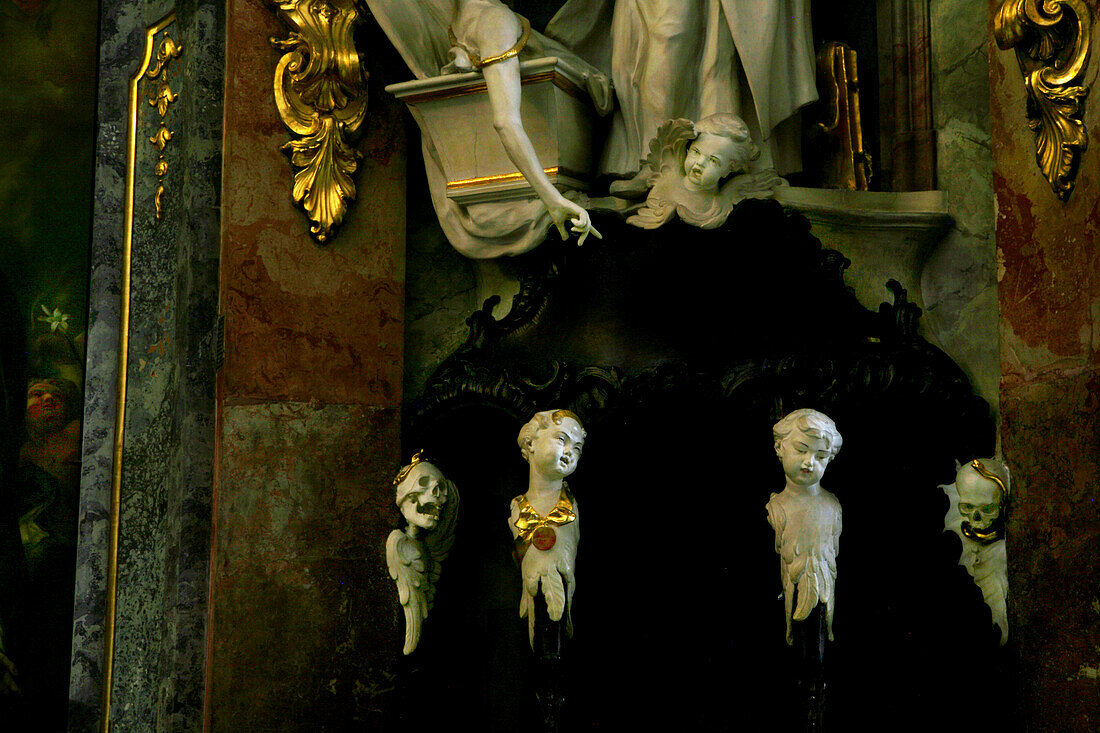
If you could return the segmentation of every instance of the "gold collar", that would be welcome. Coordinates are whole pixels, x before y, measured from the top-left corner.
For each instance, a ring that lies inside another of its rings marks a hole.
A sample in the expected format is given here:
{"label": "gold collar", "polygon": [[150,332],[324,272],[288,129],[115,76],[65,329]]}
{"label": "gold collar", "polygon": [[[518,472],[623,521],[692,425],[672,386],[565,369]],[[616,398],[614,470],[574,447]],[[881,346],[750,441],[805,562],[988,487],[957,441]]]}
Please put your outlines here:
{"label": "gold collar", "polygon": [[515,541],[526,549],[530,543],[535,532],[540,527],[552,525],[560,527],[576,520],[576,515],[573,508],[573,498],[564,482],[558,501],[549,513],[544,517],[537,512],[532,506],[525,495],[521,495],[516,499],[519,506],[519,516],[513,525],[521,532]]}

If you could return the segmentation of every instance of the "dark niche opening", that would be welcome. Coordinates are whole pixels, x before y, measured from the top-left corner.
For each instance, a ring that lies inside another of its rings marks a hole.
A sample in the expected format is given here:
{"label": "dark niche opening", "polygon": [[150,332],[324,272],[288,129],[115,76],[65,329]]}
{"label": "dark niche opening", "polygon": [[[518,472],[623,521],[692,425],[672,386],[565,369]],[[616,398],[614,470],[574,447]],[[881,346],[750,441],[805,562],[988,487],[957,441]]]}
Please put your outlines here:
{"label": "dark niche opening", "polygon": [[838,497],[845,513],[837,585],[836,642],[826,649],[827,729],[844,730],[872,721],[889,721],[893,730],[920,730],[974,714],[970,700],[981,699],[994,717],[1009,715],[1006,658],[980,593],[958,562],[959,542],[942,530],[947,501],[938,486],[953,481],[955,462],[994,452],[994,428],[989,410],[952,360],[918,336],[919,311],[895,282],[894,301],[873,312],[861,307],[843,281],[844,257],[821,247],[803,218],[772,202],[746,201],[721,229],[706,232],[675,224],[645,233],[610,219],[597,221],[606,241],[584,249],[547,244],[521,262],[525,286],[510,315],[497,322],[485,310],[471,316],[471,338],[431,377],[421,399],[410,408],[406,448],[425,448],[463,492],[458,534],[418,651],[403,662],[390,715],[396,725],[424,731],[450,721],[489,731],[527,730],[536,724],[534,664],[518,609],[519,585],[507,524],[509,500],[527,489],[527,467],[515,442],[519,429],[538,409],[567,408],[581,416],[588,433],[584,455],[570,480],[582,525],[573,613],[576,635],[567,645],[566,705],[561,730],[800,730],[794,660],[785,643],[777,556],[763,506],[784,481],[772,444],[771,425],[793,408],[814,407],[836,419],[845,444],[821,483]]}

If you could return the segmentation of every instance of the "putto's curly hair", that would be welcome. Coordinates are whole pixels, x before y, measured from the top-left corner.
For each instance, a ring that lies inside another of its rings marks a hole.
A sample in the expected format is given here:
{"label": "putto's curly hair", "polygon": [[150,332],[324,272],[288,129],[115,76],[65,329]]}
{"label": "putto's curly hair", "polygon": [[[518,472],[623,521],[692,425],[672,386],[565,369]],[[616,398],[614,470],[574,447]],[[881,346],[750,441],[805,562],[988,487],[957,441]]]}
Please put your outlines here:
{"label": "putto's curly hair", "polygon": [[586,432],[580,419],[575,413],[564,409],[558,409],[539,412],[521,428],[517,441],[524,459],[529,460],[531,443],[536,439],[539,431],[549,427],[553,424],[559,425],[567,418],[573,419],[581,428],[582,438],[586,436]]}
{"label": "putto's curly hair", "polygon": [[835,457],[841,448],[843,441],[834,421],[826,415],[815,410],[804,408],[793,411],[785,416],[773,426],[773,436],[776,447],[796,429],[812,437],[823,439],[827,442],[831,454],[830,459]]}
{"label": "putto's curly hair", "polygon": [[761,154],[761,150],[753,141],[747,124],[738,116],[728,113],[716,113],[703,118],[694,124],[694,128],[699,135],[704,133],[725,138],[734,144],[736,151],[734,170],[740,169],[759,158]]}

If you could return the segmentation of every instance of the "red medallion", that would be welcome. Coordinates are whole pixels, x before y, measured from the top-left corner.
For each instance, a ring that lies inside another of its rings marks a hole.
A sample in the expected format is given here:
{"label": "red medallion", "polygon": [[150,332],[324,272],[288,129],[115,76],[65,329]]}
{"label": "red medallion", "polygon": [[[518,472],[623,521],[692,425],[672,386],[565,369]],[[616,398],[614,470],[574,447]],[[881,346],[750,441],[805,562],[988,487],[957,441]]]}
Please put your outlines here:
{"label": "red medallion", "polygon": [[541,526],[536,529],[532,536],[532,545],[536,548],[543,551],[547,551],[553,548],[556,543],[556,532],[551,526]]}

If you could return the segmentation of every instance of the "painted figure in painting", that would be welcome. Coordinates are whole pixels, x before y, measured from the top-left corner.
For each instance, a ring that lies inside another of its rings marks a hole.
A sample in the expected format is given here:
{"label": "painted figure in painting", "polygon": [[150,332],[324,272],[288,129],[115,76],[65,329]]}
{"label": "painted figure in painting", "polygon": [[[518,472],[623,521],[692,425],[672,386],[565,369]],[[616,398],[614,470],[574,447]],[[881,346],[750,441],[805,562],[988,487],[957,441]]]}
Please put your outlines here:
{"label": "painted figure in painting", "polygon": [[52,578],[55,571],[60,571],[69,563],[69,572],[59,576],[65,578],[70,572],[74,556],[79,484],[81,425],[77,412],[80,408],[79,390],[71,381],[60,378],[32,379],[28,387],[26,415],[26,440],[20,451],[19,470],[23,492],[19,504],[19,530],[31,578]]}
{"label": "painted figure in painting", "polygon": [[81,430],[78,412],[80,408],[79,388],[69,380],[61,378],[46,378],[30,381],[27,394],[26,423],[27,438],[20,452],[20,466],[27,470],[38,470],[46,473],[60,485],[72,491],[77,487],[79,479]]}
{"label": "painted figure in painting", "polygon": [[1010,494],[1011,478],[1006,464],[991,458],[974,459],[959,467],[953,484],[941,486],[949,500],[949,508],[945,518],[945,531],[953,531],[963,544],[959,562],[968,572],[982,592],[983,597],[992,614],[993,623],[1000,629],[1000,644],[1006,644],[1008,637],[1007,601],[1008,589],[1006,544],[1004,530],[1006,510]]}
{"label": "painted figure in painting", "polygon": [[770,198],[782,182],[772,169],[756,173],[748,173],[750,164],[759,157],[760,149],[752,140],[745,122],[733,114],[718,113],[707,117],[697,123],[684,119],[670,120],[659,128],[650,145],[651,151],[638,176],[631,180],[611,185],[613,195],[627,197],[636,192],[646,192],[645,204],[626,221],[647,230],[659,227],[677,215],[688,223],[706,229],[716,228],[725,222],[736,203],[745,198]]}
{"label": "painted figure in painting", "polygon": [[443,563],[454,543],[459,501],[458,489],[434,465],[421,459],[422,452],[418,452],[407,465],[400,470],[393,482],[396,487],[396,503],[408,524],[405,529],[392,531],[387,539],[386,556],[389,573],[396,582],[400,602],[404,609],[405,625],[404,654],[411,654],[419,643],[422,627],[432,606]]}
{"label": "painted figure in painting", "polygon": [[49,695],[65,699],[71,643],[81,435],[79,387],[67,379],[54,377],[30,380],[27,387],[25,409],[25,439],[19,451],[15,483],[7,487],[12,493],[25,573],[21,639],[11,639],[21,650],[18,676],[13,676],[9,660],[0,660],[0,688],[12,690],[15,683],[35,697]]}
{"label": "painted figure in painting", "polygon": [[579,510],[565,480],[576,469],[582,453],[586,433],[578,417],[570,411],[560,409],[539,412],[521,429],[518,440],[521,453],[530,466],[528,491],[512,500],[509,523],[521,568],[522,582],[520,616],[528,619],[530,641],[534,646],[535,624],[535,600],[541,592],[545,600],[549,617],[555,623],[565,617],[567,633],[572,633],[571,604],[575,588],[574,570],[579,536]]}
{"label": "painted figure in painting", "polygon": [[828,640],[833,640],[834,593],[842,520],[841,505],[833,494],[821,487],[820,482],[829,463],[841,449],[842,439],[833,420],[822,413],[807,408],[791,412],[773,427],[774,448],[787,478],[783,492],[772,494],[767,506],[768,520],[775,532],[775,549],[780,557],[780,570],[783,589],[787,644],[793,644],[792,622],[805,620],[819,603],[825,607]]}

